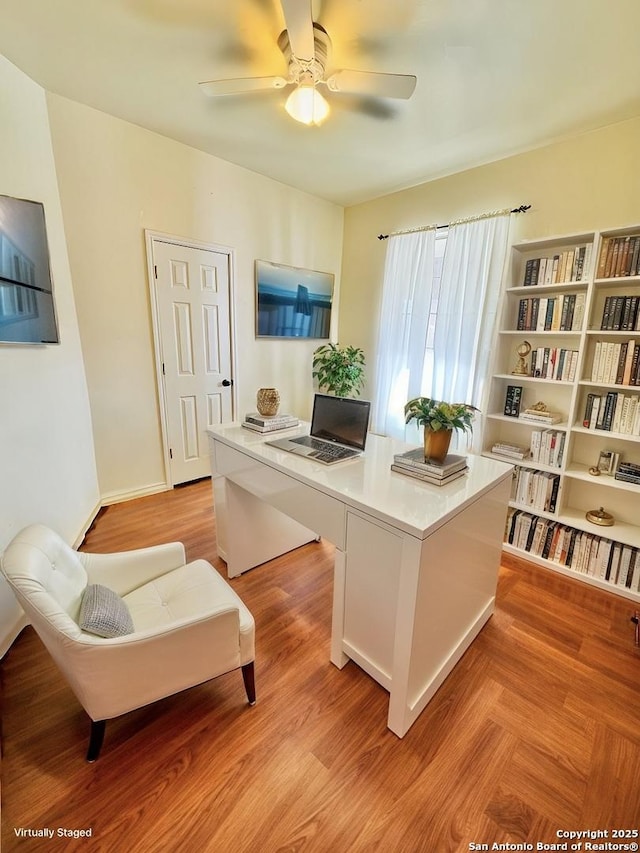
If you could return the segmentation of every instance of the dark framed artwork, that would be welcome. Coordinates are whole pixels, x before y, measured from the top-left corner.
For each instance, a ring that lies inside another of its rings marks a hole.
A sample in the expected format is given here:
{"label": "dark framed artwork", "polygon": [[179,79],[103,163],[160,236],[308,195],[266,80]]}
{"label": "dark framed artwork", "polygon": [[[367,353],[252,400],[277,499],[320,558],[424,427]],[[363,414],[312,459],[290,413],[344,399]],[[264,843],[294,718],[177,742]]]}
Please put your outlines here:
{"label": "dark framed artwork", "polygon": [[330,325],[334,284],[334,274],[287,266],[257,259],[255,265],[256,289],[256,336],[274,338],[328,339],[330,335]]}

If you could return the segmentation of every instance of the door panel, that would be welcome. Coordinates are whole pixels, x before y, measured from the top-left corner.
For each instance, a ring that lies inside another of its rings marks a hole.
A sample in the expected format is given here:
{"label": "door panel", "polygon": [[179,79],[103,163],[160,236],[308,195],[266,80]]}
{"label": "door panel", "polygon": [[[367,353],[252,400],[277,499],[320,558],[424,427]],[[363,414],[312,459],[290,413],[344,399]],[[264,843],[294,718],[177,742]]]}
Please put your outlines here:
{"label": "door panel", "polygon": [[172,485],[210,475],[210,466],[206,429],[212,425],[232,420],[232,389],[222,385],[222,379],[231,379],[231,349],[229,255],[223,252],[186,246],[153,238],[152,247],[164,397],[166,430],[170,456],[170,477]]}

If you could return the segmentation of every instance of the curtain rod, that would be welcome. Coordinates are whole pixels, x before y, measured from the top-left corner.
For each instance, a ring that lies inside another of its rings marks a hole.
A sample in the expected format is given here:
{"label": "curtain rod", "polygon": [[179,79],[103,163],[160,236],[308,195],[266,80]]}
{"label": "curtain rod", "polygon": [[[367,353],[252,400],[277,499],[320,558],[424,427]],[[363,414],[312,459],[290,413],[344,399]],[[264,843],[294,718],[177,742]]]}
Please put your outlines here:
{"label": "curtain rod", "polygon": [[433,224],[395,232],[386,235],[378,234],[378,240],[386,240],[391,236],[395,236],[431,230],[441,230],[446,229],[451,226],[479,220],[509,213],[523,213],[530,209],[531,205],[523,205],[513,209],[507,208],[461,219],[453,221],[445,225],[437,225]]}

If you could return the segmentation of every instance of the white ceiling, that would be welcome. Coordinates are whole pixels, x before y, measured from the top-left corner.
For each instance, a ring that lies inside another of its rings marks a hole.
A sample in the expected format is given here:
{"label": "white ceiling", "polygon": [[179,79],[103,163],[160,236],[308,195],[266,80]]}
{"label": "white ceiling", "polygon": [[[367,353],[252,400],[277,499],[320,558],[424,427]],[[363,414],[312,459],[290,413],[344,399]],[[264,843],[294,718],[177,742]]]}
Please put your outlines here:
{"label": "white ceiling", "polygon": [[334,46],[330,67],[417,74],[417,88],[410,101],[371,100],[327,93],[333,112],[319,129],[296,124],[283,110],[287,89],[212,99],[205,97],[197,84],[210,79],[286,74],[284,57],[275,43],[284,23],[278,0],[0,0],[0,52],[45,88],[339,204],[349,205],[640,114],[640,0],[313,0],[314,17],[329,33]]}

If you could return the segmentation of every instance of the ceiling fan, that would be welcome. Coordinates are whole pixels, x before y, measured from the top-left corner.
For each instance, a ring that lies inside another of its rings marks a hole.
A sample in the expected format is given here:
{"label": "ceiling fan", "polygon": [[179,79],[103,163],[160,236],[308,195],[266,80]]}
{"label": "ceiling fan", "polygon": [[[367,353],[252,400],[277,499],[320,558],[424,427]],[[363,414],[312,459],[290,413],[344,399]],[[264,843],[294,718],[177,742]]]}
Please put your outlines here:
{"label": "ceiling fan", "polygon": [[264,90],[293,87],[284,107],[291,117],[307,125],[320,125],[329,113],[329,105],[317,87],[324,86],[331,92],[399,99],[409,99],[413,93],[416,83],[416,77],[412,75],[381,73],[345,69],[333,71],[327,76],[331,47],[330,37],[321,25],[313,21],[311,0],[281,0],[286,28],[278,38],[278,45],[287,62],[288,76],[270,76],[215,80],[198,84],[205,94],[214,97],[240,94]]}

